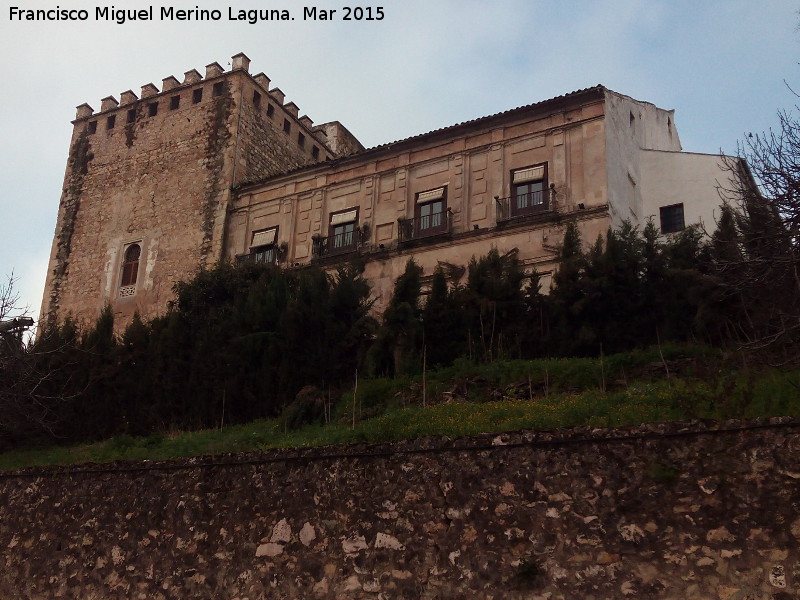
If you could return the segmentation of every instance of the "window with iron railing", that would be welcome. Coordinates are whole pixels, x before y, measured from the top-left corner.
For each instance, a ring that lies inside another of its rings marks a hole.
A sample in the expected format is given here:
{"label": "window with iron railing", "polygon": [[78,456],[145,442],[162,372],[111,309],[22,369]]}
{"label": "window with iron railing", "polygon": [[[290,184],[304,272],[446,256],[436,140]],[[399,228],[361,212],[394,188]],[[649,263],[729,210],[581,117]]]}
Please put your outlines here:
{"label": "window with iron railing", "polygon": [[350,208],[330,214],[328,236],[314,236],[313,241],[312,253],[315,258],[320,258],[355,251],[361,244],[361,231],[358,226],[358,208]]}
{"label": "window with iron railing", "polygon": [[537,165],[511,171],[511,196],[506,198],[495,197],[498,207],[497,220],[501,221],[544,212],[551,210],[550,191],[547,184],[547,163]]}
{"label": "window with iron railing", "polygon": [[268,228],[254,231],[251,236],[250,253],[239,257],[239,260],[267,264],[275,264],[277,261],[277,227]]}
{"label": "window with iron railing", "polygon": [[432,211],[428,214],[424,214],[414,218],[402,218],[398,219],[398,241],[405,242],[437,236],[450,234],[452,231],[452,226],[453,214],[451,209],[447,208],[442,211]]}

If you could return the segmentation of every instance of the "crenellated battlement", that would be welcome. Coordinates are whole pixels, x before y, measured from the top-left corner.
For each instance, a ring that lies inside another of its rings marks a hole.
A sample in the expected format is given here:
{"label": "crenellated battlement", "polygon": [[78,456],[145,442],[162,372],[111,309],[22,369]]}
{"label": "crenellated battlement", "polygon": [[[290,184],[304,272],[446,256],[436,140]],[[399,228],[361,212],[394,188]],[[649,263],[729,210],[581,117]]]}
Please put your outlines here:
{"label": "crenellated battlement", "polygon": [[[190,89],[194,86],[238,72],[249,74],[250,59],[242,52],[231,57],[231,68],[228,72],[216,61],[205,66],[205,75],[194,69],[185,72],[182,83],[176,76],[170,75],[162,79],[161,90],[152,82],[142,85],[139,96],[130,89],[121,93],[119,102],[112,94],[102,99],[100,111],[96,113],[88,103],[81,104],[76,110],[75,123],[88,120],[102,113],[110,112],[146,99],[150,101],[160,95]],[[262,72],[249,78],[263,91],[263,95],[275,105],[282,108],[284,112],[320,141],[325,142],[325,136],[319,129],[314,127],[313,122],[307,115],[300,116],[300,108],[293,102],[286,102],[286,96],[283,91],[276,87],[270,89],[271,79]]]}

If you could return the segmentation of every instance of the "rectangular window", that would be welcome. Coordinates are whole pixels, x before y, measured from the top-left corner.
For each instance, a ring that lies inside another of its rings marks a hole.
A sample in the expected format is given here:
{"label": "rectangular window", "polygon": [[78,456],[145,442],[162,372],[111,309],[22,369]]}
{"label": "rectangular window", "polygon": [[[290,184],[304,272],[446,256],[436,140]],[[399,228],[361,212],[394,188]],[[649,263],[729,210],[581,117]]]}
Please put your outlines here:
{"label": "rectangular window", "polygon": [[314,159],[319,159],[319,148],[316,146],[314,146],[313,145],[311,154]]}
{"label": "rectangular window", "polygon": [[175,110],[179,108],[180,102],[180,97],[181,96],[177,95],[170,98],[170,110]]}
{"label": "rectangular window", "polygon": [[127,118],[126,122],[129,124],[134,123],[136,119],[136,110],[135,108],[133,109],[129,109],[127,112]]}
{"label": "rectangular window", "polygon": [[96,133],[97,127],[97,121],[92,121],[88,123],[88,134],[92,134]]}
{"label": "rectangular window", "polygon": [[302,148],[304,148],[305,144],[305,138],[304,134],[300,133],[298,133],[298,145]]}
{"label": "rectangular window", "polygon": [[258,109],[260,107],[261,101],[261,96],[259,92],[255,91],[253,93],[253,103],[254,107]]}
{"label": "rectangular window", "polygon": [[106,126],[107,130],[113,129],[115,126],[115,122],[116,116],[112,115],[107,118]]}
{"label": "rectangular window", "polygon": [[665,234],[678,232],[685,229],[684,211],[684,207],[682,203],[660,207],[661,232]]}
{"label": "rectangular window", "polygon": [[289,120],[288,119],[284,119],[283,128],[284,133],[289,134],[291,130],[291,125]]}
{"label": "rectangular window", "polygon": [[194,90],[192,96],[192,100],[193,104],[196,104],[201,102],[203,97],[203,88],[199,88]]}
{"label": "rectangular window", "polygon": [[549,202],[547,182],[547,163],[512,171],[512,194],[510,199],[511,207],[511,216],[518,216],[532,214],[549,210]]}
{"label": "rectangular window", "polygon": [[274,105],[270,104],[269,104],[267,106],[267,115],[269,118],[273,118],[274,114]]}
{"label": "rectangular window", "polygon": [[212,96],[214,97],[218,97],[222,95],[223,91],[223,82],[218,82],[213,85],[212,90]]}
{"label": "rectangular window", "polygon": [[250,252],[255,262],[267,264],[274,264],[277,258],[276,253],[277,227],[264,229],[255,231],[252,234],[250,246]]}
{"label": "rectangular window", "polygon": [[158,102],[154,102],[149,104],[148,105],[148,116],[152,117],[157,115],[158,109]]}
{"label": "rectangular window", "polygon": [[356,226],[358,219],[358,208],[353,208],[331,214],[330,219],[328,245],[329,252],[334,253],[347,251],[355,248],[357,244],[357,237]]}
{"label": "rectangular window", "polygon": [[448,221],[447,223],[446,187],[441,187],[416,194],[415,215],[413,230],[413,236],[416,237],[430,235],[447,231]]}

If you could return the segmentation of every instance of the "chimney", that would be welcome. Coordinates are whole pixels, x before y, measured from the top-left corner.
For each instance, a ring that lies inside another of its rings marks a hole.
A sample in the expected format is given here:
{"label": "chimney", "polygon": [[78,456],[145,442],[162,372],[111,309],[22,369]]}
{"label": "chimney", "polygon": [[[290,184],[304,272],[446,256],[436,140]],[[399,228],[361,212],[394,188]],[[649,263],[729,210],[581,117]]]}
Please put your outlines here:
{"label": "chimney", "polygon": [[302,115],[304,116],[300,117],[299,122],[305,127],[309,129],[313,128],[313,121],[306,115]]}

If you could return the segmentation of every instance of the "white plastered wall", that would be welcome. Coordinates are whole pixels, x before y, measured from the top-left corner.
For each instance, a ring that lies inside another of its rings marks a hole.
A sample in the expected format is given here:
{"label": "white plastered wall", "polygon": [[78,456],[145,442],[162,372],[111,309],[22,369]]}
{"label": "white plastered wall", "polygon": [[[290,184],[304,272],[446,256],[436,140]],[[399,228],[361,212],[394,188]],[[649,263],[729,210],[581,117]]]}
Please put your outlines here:
{"label": "white plastered wall", "polygon": [[686,226],[701,223],[709,235],[714,231],[719,214],[719,207],[722,202],[719,192],[720,188],[731,189],[730,172],[725,166],[724,157],[717,155],[646,150],[641,152],[641,162],[642,190],[644,219],[653,218],[656,224],[660,227],[659,207],[682,203],[684,207],[684,219]]}

